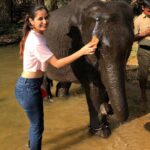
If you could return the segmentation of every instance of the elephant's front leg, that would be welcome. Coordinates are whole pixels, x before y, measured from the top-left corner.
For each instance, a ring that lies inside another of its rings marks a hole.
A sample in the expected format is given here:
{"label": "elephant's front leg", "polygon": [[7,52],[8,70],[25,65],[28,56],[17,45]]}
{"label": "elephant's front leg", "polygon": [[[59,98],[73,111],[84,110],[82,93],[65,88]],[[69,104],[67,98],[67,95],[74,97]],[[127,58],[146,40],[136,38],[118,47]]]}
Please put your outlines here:
{"label": "elephant's front leg", "polygon": [[111,131],[109,127],[109,123],[107,121],[107,116],[102,114],[101,114],[100,110],[100,106],[103,102],[104,104],[105,99],[104,92],[105,92],[103,88],[98,86],[93,83],[95,82],[91,82],[85,86],[86,97],[87,99],[88,106],[90,118],[90,127],[89,131],[91,134],[100,136],[104,138],[107,138],[111,133]]}

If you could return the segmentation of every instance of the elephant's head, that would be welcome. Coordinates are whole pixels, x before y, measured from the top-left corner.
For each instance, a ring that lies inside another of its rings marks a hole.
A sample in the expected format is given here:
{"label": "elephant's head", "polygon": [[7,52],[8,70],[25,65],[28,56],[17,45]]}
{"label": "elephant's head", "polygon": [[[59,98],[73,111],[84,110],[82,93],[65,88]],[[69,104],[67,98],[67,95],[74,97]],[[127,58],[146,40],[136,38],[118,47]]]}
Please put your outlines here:
{"label": "elephant's head", "polygon": [[96,52],[94,56],[87,56],[87,60],[91,62],[92,66],[94,63],[96,68],[99,71],[101,79],[106,89],[113,111],[115,119],[122,121],[126,120],[128,116],[128,109],[126,100],[125,87],[125,68],[126,62],[131,50],[133,39],[133,17],[132,10],[127,4],[123,3],[115,3],[117,2],[109,3],[95,2],[90,5],[81,12],[80,10],[77,10],[78,15],[71,16],[72,26],[76,26],[78,29],[80,34],[81,40],[83,44],[87,43],[91,38],[93,33],[97,35],[100,39]]}

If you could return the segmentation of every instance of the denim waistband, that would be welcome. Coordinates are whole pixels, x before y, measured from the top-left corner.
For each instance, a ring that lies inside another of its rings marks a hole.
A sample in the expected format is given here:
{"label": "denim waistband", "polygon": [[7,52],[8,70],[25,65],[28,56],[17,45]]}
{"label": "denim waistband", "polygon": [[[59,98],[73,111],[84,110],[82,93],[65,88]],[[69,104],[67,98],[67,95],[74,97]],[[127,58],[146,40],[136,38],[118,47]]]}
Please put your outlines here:
{"label": "denim waistband", "polygon": [[20,76],[19,81],[23,83],[36,83],[34,82],[41,84],[43,81],[43,77],[39,78],[25,78]]}

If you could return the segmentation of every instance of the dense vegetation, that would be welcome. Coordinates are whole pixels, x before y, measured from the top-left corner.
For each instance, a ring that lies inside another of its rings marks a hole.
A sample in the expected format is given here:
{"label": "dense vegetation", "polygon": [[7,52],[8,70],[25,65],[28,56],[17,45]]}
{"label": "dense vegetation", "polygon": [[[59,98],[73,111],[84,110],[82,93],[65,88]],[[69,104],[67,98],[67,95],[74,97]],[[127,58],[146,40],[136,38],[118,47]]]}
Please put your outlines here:
{"label": "dense vegetation", "polygon": [[[30,6],[35,5],[33,4],[38,3],[45,4],[50,11],[53,10],[54,10],[62,6],[67,4],[67,3],[72,0],[1,0],[0,3],[0,36],[3,35],[8,34],[12,34],[16,33],[16,31],[20,30],[20,29],[22,26],[22,22],[24,15],[25,17],[26,12]],[[134,6],[136,12],[137,10],[137,4],[136,2]],[[130,4],[131,2],[132,1],[137,1],[135,0],[125,0],[128,1]],[[140,0],[136,0],[138,1]]]}
{"label": "dense vegetation", "polygon": [[31,0],[1,0],[0,3],[0,35],[8,34],[12,34],[16,33],[16,30],[20,29],[22,22],[22,20],[25,14],[29,7],[35,4],[35,3],[39,3],[44,4],[48,7],[49,10],[56,9],[61,6],[67,4],[67,2],[70,0]]}

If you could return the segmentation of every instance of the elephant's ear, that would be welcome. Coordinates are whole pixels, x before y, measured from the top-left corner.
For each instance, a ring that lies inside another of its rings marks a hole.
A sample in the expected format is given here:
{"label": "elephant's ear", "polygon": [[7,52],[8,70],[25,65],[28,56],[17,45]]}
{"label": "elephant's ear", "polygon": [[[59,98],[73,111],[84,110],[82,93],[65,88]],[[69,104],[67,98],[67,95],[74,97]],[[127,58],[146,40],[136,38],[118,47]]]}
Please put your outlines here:
{"label": "elephant's ear", "polygon": [[69,20],[69,21],[70,26],[74,26],[77,27],[81,32],[82,26],[84,15],[84,10],[80,11],[82,12],[77,12],[72,15]]}

